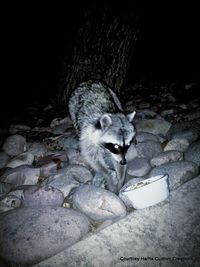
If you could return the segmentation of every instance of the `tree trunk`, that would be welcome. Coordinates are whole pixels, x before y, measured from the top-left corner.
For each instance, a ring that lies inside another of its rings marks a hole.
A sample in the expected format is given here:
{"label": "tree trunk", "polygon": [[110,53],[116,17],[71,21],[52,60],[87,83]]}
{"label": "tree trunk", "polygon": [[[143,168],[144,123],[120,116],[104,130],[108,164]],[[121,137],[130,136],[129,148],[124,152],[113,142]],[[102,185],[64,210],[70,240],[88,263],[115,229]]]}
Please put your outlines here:
{"label": "tree trunk", "polygon": [[59,97],[61,103],[66,104],[68,97],[74,89],[77,84],[83,81],[91,80],[100,80],[104,82],[118,93],[119,93],[122,86],[132,59],[135,46],[138,36],[138,17],[136,12],[131,13],[126,10],[116,10],[111,12],[111,7],[105,6],[100,8],[96,7],[90,8],[85,14],[82,26],[79,30],[77,40],[70,58],[65,58],[64,63],[64,78],[62,82],[62,86]]}

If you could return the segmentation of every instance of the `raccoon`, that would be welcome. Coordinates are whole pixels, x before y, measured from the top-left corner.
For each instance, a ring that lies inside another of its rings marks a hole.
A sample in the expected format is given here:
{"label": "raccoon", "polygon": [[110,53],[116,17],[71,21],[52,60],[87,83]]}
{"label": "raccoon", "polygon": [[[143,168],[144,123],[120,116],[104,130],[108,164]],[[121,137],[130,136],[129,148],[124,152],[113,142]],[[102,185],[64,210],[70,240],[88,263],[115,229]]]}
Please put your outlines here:
{"label": "raccoon", "polygon": [[126,153],[135,138],[136,132],[135,128],[132,122],[136,113],[135,111],[127,115],[124,114],[121,103],[115,93],[111,89],[101,82],[94,82],[90,81],[81,83],[73,92],[69,100],[69,112],[76,131],[79,137],[81,153],[88,164],[97,172],[101,173],[104,177],[109,190],[115,193],[117,193],[123,185],[126,172]]}

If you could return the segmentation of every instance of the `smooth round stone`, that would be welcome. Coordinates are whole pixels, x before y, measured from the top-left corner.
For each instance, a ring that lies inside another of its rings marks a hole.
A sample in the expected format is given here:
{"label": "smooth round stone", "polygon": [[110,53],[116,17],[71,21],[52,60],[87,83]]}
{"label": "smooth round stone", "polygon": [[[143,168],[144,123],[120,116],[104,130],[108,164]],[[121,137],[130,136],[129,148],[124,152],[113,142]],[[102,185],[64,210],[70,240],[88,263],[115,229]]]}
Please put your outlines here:
{"label": "smooth round stone", "polygon": [[152,167],[159,166],[168,162],[178,161],[179,160],[183,160],[183,152],[178,151],[174,150],[172,150],[168,151],[162,152],[153,158],[152,158],[150,162]]}
{"label": "smooth round stone", "polygon": [[0,151],[0,169],[5,167],[8,162],[9,162],[10,158],[7,154],[7,152],[6,154],[3,150],[1,153]]}
{"label": "smooth round stone", "polygon": [[8,155],[12,157],[12,156],[16,156],[22,153],[26,150],[27,146],[26,140],[23,136],[16,134],[15,135],[9,136],[5,141],[3,145],[3,149]]}
{"label": "smooth round stone", "polygon": [[183,160],[184,161],[180,161],[170,162],[166,163],[154,168],[150,173],[149,177],[160,175],[168,174],[169,176],[169,186],[170,190],[172,190],[176,189],[184,183],[190,180],[198,175],[199,171],[198,165],[192,162],[187,161]]}
{"label": "smooth round stone", "polygon": [[138,144],[139,143],[149,140],[152,140],[156,142],[159,142],[159,138],[154,134],[146,132],[138,131],[136,136],[136,140]]}
{"label": "smooth round stone", "polygon": [[91,185],[83,185],[78,188],[77,189],[73,195],[73,206],[78,209],[89,217],[93,220],[95,221],[102,222],[108,220],[114,220],[119,219],[125,216],[126,214],[126,209],[121,199],[113,193],[107,190]]}
{"label": "smooth round stone", "polygon": [[62,169],[67,173],[67,174],[73,176],[73,178],[77,180],[78,182],[83,183],[87,183],[92,181],[93,177],[92,173],[85,167],[77,164],[72,164],[74,165],[70,165],[67,167]]}
{"label": "smooth round stone", "polygon": [[135,123],[137,131],[149,132],[150,133],[158,135],[166,135],[166,134],[170,128],[171,127],[171,123],[163,119],[149,119],[145,120],[139,120],[139,121]]}
{"label": "smooth round stone", "polygon": [[57,174],[51,176],[44,180],[43,185],[50,185],[53,187],[58,189],[63,193],[64,197],[67,197],[73,189],[79,186],[79,182],[78,181],[74,179],[73,175],[66,172],[65,169],[65,168],[61,169],[56,173]]}
{"label": "smooth round stone", "polygon": [[0,181],[17,185],[33,185],[37,183],[40,175],[40,168],[35,168],[31,166],[27,165],[22,165],[15,168],[10,169],[6,170],[2,176],[0,177]]}
{"label": "smooth round stone", "polygon": [[150,160],[151,159],[155,156],[162,152],[162,148],[159,142],[157,142],[152,140],[148,140],[137,144],[136,147],[137,153],[139,158],[146,158]]}
{"label": "smooth round stone", "polygon": [[14,187],[14,185],[9,183],[1,182],[0,183],[0,198],[1,198],[5,195],[11,191],[11,189],[15,188]]}
{"label": "smooth round stone", "polygon": [[195,141],[197,142],[192,143],[189,147],[185,152],[185,158],[186,160],[196,163],[199,167],[200,165],[200,141]]}
{"label": "smooth round stone", "polygon": [[164,149],[164,151],[176,150],[179,151],[183,152],[189,147],[189,143],[187,139],[179,139],[181,138],[177,139],[174,138],[168,142]]}
{"label": "smooth round stone", "polygon": [[22,201],[22,205],[25,207],[30,207],[49,206],[62,206],[64,199],[63,193],[59,190],[49,185],[43,185],[45,186],[38,185],[34,185],[36,186],[32,186],[26,190],[24,190]]}
{"label": "smooth round stone", "polygon": [[136,158],[130,162],[128,162],[127,167],[127,171],[128,175],[132,176],[141,177],[145,175],[151,170],[151,166],[148,159],[144,158]]}
{"label": "smooth round stone", "polygon": [[173,137],[173,138],[178,139],[184,139],[188,140],[188,141],[191,145],[191,143],[197,141],[199,137],[199,135],[197,131],[198,130],[192,129],[188,130],[186,130],[182,132],[175,133]]}
{"label": "smooth round stone", "polygon": [[29,153],[33,154],[36,161],[40,158],[44,157],[48,151],[46,146],[43,144],[39,142],[33,142],[35,143],[31,143],[28,150]]}
{"label": "smooth round stone", "polygon": [[6,166],[7,167],[13,168],[23,165],[31,165],[33,163],[34,159],[34,155],[28,152],[24,152],[26,153],[23,153],[17,156],[9,162]]}
{"label": "smooth round stone", "polygon": [[79,212],[71,209],[67,209],[60,207],[51,207],[33,208],[27,207],[9,211],[1,214],[0,219],[0,255],[2,258],[10,263],[28,265],[35,264],[43,260],[56,254],[77,242],[78,241],[89,232],[90,223],[87,217]]}

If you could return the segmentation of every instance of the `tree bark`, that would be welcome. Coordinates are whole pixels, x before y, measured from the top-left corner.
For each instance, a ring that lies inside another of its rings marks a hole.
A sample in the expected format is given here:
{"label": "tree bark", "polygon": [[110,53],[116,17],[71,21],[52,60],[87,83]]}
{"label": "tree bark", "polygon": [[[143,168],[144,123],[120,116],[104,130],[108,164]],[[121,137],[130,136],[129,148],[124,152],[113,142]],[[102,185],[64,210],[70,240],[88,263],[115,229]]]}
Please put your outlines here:
{"label": "tree bark", "polygon": [[105,83],[119,93],[125,80],[132,59],[133,59],[135,48],[139,33],[138,22],[138,16],[137,12],[131,12],[128,10],[113,10],[113,7],[104,6],[100,8],[96,6],[88,9],[83,20],[82,27],[79,28],[77,40],[70,57],[66,57],[64,61],[64,75],[62,80],[59,97],[61,103],[66,104],[68,97],[74,89],[77,84],[83,81],[92,80],[100,80]]}

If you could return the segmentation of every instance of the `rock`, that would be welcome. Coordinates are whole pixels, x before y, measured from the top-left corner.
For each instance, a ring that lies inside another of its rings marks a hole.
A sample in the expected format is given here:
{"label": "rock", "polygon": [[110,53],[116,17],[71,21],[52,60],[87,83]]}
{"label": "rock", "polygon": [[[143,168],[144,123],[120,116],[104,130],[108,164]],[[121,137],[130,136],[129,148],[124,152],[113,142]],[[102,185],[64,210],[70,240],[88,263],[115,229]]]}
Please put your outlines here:
{"label": "rock", "polygon": [[73,165],[74,164],[76,164],[84,166],[88,168],[89,168],[89,165],[88,164],[82,156],[79,150],[74,148],[66,148],[65,150],[69,159],[69,163]]}
{"label": "rock", "polygon": [[136,142],[139,143],[149,140],[152,140],[156,142],[159,142],[159,138],[155,135],[147,132],[138,131],[136,135]]}
{"label": "rock", "polygon": [[60,160],[62,162],[67,162],[69,161],[66,151],[58,151],[54,150],[56,151],[47,152],[46,157],[53,160]]}
{"label": "rock", "polygon": [[67,175],[70,175],[79,182],[82,183],[87,183],[92,181],[93,177],[92,173],[85,167],[77,164],[72,164],[74,165],[70,165],[65,168],[63,168],[63,171],[65,171]]}
{"label": "rock", "polygon": [[83,266],[94,267],[99,266],[120,267],[124,266],[129,267],[133,266],[142,267],[199,267],[200,230],[199,222],[200,214],[199,204],[200,202],[200,175],[198,177],[186,183],[176,190],[170,193],[170,198],[167,200],[142,210],[136,210],[124,218],[106,228],[97,234],[94,234],[79,242],[55,256],[42,262],[34,267],[69,266]]}
{"label": "rock", "polygon": [[72,173],[66,173],[64,168],[62,169],[60,169],[56,174],[51,176],[44,180],[45,181],[41,184],[44,185],[50,185],[53,187],[58,189],[63,193],[64,197],[67,197],[73,189],[79,186],[79,182],[76,180],[74,178]]}
{"label": "rock", "polygon": [[198,132],[194,129],[189,129],[191,130],[186,130],[182,132],[175,133],[173,136],[173,138],[178,139],[186,139],[189,143],[190,144],[195,141],[197,141],[199,137]]}
{"label": "rock", "polygon": [[34,159],[34,155],[28,152],[27,152],[20,154],[11,160],[6,166],[7,167],[13,168],[23,165],[31,165],[33,163]]}
{"label": "rock", "polygon": [[0,256],[9,263],[23,265],[32,265],[56,254],[66,248],[72,245],[78,241],[89,232],[89,228],[90,222],[86,216],[76,211],[59,207],[52,207],[32,208],[28,207],[10,211],[1,214],[0,219],[0,248],[1,246]]}
{"label": "rock", "polygon": [[163,119],[149,119],[147,120],[141,120],[135,123],[135,124],[137,131],[149,132],[150,133],[157,135],[164,135],[164,137],[170,128],[172,124]]}
{"label": "rock", "polygon": [[196,176],[198,175],[199,171],[198,167],[195,163],[187,161],[183,160],[185,161],[178,161],[166,163],[160,166],[154,168],[150,173],[150,177],[158,175],[167,174],[169,175],[169,186],[170,190],[174,190],[176,189],[184,183],[190,180]]}
{"label": "rock", "polygon": [[15,125],[11,125],[9,129],[9,133],[12,135],[18,133],[16,132],[24,131],[22,132],[28,131],[32,130],[30,129],[32,128],[26,125],[20,124],[13,124]]}
{"label": "rock", "polygon": [[169,151],[167,151],[159,153],[158,155],[153,158],[152,158],[150,162],[152,167],[159,166],[165,163],[171,162],[174,161],[183,160],[183,153],[179,151],[171,150]]}
{"label": "rock", "polygon": [[78,139],[76,135],[70,131],[70,132],[63,134],[59,136],[48,138],[49,143],[48,146],[50,148],[56,150],[65,150],[67,148],[73,148],[78,149],[79,145],[79,143]]}
{"label": "rock", "polygon": [[8,163],[10,158],[7,154],[7,152],[6,154],[3,150],[1,153],[0,151],[0,169],[5,167],[7,163]]}
{"label": "rock", "polygon": [[44,157],[48,151],[46,146],[44,144],[37,142],[33,142],[35,143],[31,143],[28,150],[29,153],[33,154],[36,161],[40,158]]}
{"label": "rock", "polygon": [[1,182],[0,183],[0,199],[14,188],[14,185],[9,183]]}
{"label": "rock", "polygon": [[9,195],[7,196],[0,201],[0,213],[5,212],[9,210],[15,209],[20,207],[21,205],[21,200],[17,197],[14,195]]}
{"label": "rock", "polygon": [[5,141],[3,145],[3,149],[8,155],[12,157],[12,156],[16,156],[26,151],[27,147],[26,139],[23,136],[16,134],[8,137]]}
{"label": "rock", "polygon": [[56,173],[59,168],[60,168],[60,163],[61,165],[60,161],[49,161],[49,162],[45,164],[40,167],[41,171],[41,176],[46,177],[48,177]]}
{"label": "rock", "polygon": [[49,206],[62,206],[64,199],[63,193],[59,190],[49,185],[43,185],[45,186],[38,185],[34,185],[32,186],[26,190],[24,190],[23,198],[22,199],[22,203],[23,207],[30,207]]}
{"label": "rock", "polygon": [[200,165],[200,141],[195,141],[197,142],[192,143],[189,147],[185,152],[185,158],[186,160],[196,163],[199,167]]}
{"label": "rock", "polygon": [[119,193],[119,197],[124,203],[127,208],[132,208],[132,204],[129,199],[124,193],[123,195],[123,191],[128,187],[135,184],[140,182],[146,179],[142,178],[133,178],[127,182],[120,190]]}
{"label": "rock", "polygon": [[179,151],[183,152],[189,147],[189,143],[187,139],[179,139],[181,138],[177,139],[174,138],[168,142],[164,149],[164,151],[176,150]]}
{"label": "rock", "polygon": [[21,166],[11,169],[6,170],[2,176],[0,177],[0,181],[17,185],[33,185],[37,183],[40,175],[40,168],[35,168],[28,165],[21,165]]}
{"label": "rock", "polygon": [[84,213],[93,220],[96,221],[101,222],[107,220],[113,220],[121,218],[125,216],[126,214],[126,209],[122,201],[113,193],[107,190],[91,185],[82,185],[77,189],[73,195],[73,206],[78,209]]}
{"label": "rock", "polygon": [[128,175],[133,176],[140,177],[144,176],[151,170],[151,166],[148,159],[144,158],[135,158],[135,159],[129,162],[128,161],[127,167],[127,171]]}
{"label": "rock", "polygon": [[173,108],[171,109],[166,109],[161,112],[160,115],[165,118],[166,117],[169,115],[170,115],[174,114],[175,110]]}
{"label": "rock", "polygon": [[195,121],[185,121],[177,123],[171,126],[171,127],[167,133],[167,135],[168,139],[172,139],[174,136],[175,135],[179,134],[192,129],[193,132],[197,132],[195,133],[199,135],[197,136],[200,136],[200,122],[199,124],[198,120],[193,120]]}
{"label": "rock", "polygon": [[159,142],[157,142],[152,140],[149,140],[136,144],[136,148],[137,152],[139,158],[146,158],[150,160],[151,159],[157,155],[161,152],[162,152],[162,148]]}
{"label": "rock", "polygon": [[159,114],[152,110],[148,109],[143,109],[141,110],[137,110],[136,115],[134,120],[136,121],[147,120],[151,119],[155,120],[153,119],[159,119],[157,120],[163,119]]}
{"label": "rock", "polygon": [[127,162],[128,162],[132,160],[137,157],[137,151],[135,145],[136,144],[131,144],[131,145],[128,150],[126,154],[126,158]]}
{"label": "rock", "polygon": [[52,133],[55,134],[62,134],[68,129],[72,128],[73,126],[72,122],[70,118],[71,117],[67,117],[62,119],[58,118],[53,119],[50,125],[50,126],[52,129]]}

